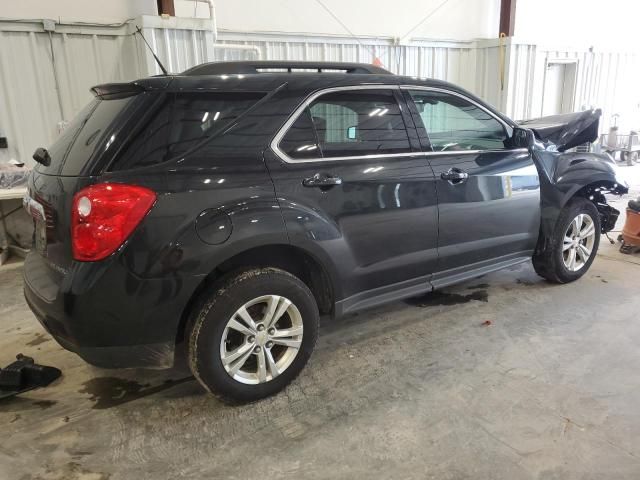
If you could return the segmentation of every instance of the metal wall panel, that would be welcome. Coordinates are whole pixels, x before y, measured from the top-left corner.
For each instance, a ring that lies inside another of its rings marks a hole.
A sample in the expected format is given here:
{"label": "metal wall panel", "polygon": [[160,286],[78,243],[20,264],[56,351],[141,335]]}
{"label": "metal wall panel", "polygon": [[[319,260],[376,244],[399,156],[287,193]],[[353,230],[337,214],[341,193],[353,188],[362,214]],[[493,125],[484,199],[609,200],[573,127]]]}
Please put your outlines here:
{"label": "metal wall panel", "polygon": [[130,80],[140,75],[139,62],[133,38],[121,29],[66,29],[50,34],[42,30],[42,25],[8,24],[0,22],[0,134],[8,138],[9,149],[0,149],[0,161],[6,161],[12,158],[32,164],[31,156],[36,147],[50,145],[58,135],[61,122],[68,121],[91,99],[90,87],[99,83]]}
{"label": "metal wall panel", "polygon": [[264,59],[282,60],[335,61],[372,63],[374,57],[378,57],[386,68],[396,74],[443,79],[450,79],[454,81],[469,81],[466,68],[475,48],[475,42],[416,42],[410,46],[396,45],[390,40],[355,39],[351,37],[319,37],[286,35],[252,34],[241,34],[230,32],[221,32],[218,38],[219,47],[213,56],[217,60],[237,60],[251,58],[250,53],[223,49],[225,44],[240,44],[257,46],[261,51]]}
{"label": "metal wall panel", "polygon": [[503,94],[497,83],[498,69],[498,46],[495,40],[470,42],[436,41],[416,41],[409,45],[396,45],[391,40],[344,37],[322,37],[273,34],[242,34],[231,32],[221,32],[218,37],[218,47],[214,53],[215,60],[222,61],[248,59],[253,58],[251,52],[241,52],[223,49],[225,44],[234,44],[251,45],[259,48],[262,58],[278,60],[337,61],[371,63],[375,57],[379,58],[385,68],[396,74],[426,78],[433,78],[451,82],[461,86],[480,96],[486,101],[500,108],[503,102]]}
{"label": "metal wall panel", "polygon": [[556,61],[567,61],[576,62],[576,81],[573,107],[574,111],[595,107],[603,109],[601,131],[606,131],[612,122],[611,115],[616,114],[620,115],[619,123],[623,129],[638,128],[640,124],[640,91],[637,87],[636,79],[640,77],[640,52],[603,52],[575,49],[561,49],[545,46],[513,43],[510,47],[512,51],[510,57],[508,100],[504,112],[513,118],[534,118],[542,114],[545,78],[548,63]]}
{"label": "metal wall panel", "polygon": [[640,54],[634,53],[598,52],[561,49],[522,43],[508,39],[502,45],[498,39],[469,42],[441,41],[416,41],[409,45],[398,45],[389,39],[219,32],[216,43],[206,20],[172,18],[168,21],[155,17],[142,17],[129,24],[118,27],[104,26],[56,26],[56,32],[49,35],[39,23],[12,23],[0,21],[0,135],[7,136],[10,149],[0,149],[0,162],[14,158],[31,163],[31,154],[37,146],[50,144],[57,136],[59,122],[70,120],[90,98],[89,88],[96,84],[115,81],[127,81],[161,72],[142,41],[131,35],[135,25],[140,25],[152,46],[170,71],[179,72],[205,61],[254,59],[255,52],[224,47],[237,44],[257,46],[262,59],[370,62],[377,56],[389,71],[403,75],[441,79],[455,83],[469,90],[515,119],[539,116],[542,108],[546,64],[553,59],[576,59],[578,63],[574,108],[597,106],[604,109],[603,129],[607,129],[612,113],[621,113],[635,126],[640,125],[640,118],[636,118],[640,101],[634,82],[640,75]]}
{"label": "metal wall panel", "polygon": [[[202,30],[171,29],[167,28],[144,28],[143,31],[150,44],[169,72],[181,72],[193,66],[209,61],[213,61],[214,42],[212,33]],[[149,54],[147,69],[153,75],[162,73],[156,62]]]}

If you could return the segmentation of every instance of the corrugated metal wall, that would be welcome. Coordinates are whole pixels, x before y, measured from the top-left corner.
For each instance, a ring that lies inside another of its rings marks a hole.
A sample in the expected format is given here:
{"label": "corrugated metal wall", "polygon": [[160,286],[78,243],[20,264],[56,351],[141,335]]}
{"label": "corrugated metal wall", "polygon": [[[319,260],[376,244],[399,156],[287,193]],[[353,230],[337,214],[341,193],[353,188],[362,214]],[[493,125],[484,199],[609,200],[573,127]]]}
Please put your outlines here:
{"label": "corrugated metal wall", "polygon": [[[473,92],[515,120],[541,116],[546,68],[548,62],[572,59],[577,61],[577,80],[575,90],[574,110],[596,107],[603,109],[602,130],[606,130],[614,113],[620,114],[626,125],[640,127],[640,90],[636,87],[640,72],[640,54],[629,52],[597,52],[539,46],[507,39],[502,43],[498,40],[482,40],[474,42],[416,42],[408,46],[393,45],[390,41],[365,39],[291,36],[222,32],[218,44],[235,43],[258,46],[264,59],[354,61],[369,63],[376,55],[387,69],[397,74],[440,79],[455,83]],[[216,60],[247,59],[247,53],[217,49],[213,55]]]}
{"label": "corrugated metal wall", "polygon": [[9,150],[0,149],[0,161],[14,158],[31,163],[31,155],[37,146],[48,145],[58,134],[59,122],[71,120],[76,113],[91,98],[90,87],[99,83],[129,80],[140,75],[138,54],[131,36],[127,34],[126,27],[114,28],[59,28],[60,32],[50,34],[42,29],[42,25],[24,24],[8,24],[0,22],[0,134],[8,138]]}
{"label": "corrugated metal wall", "polygon": [[637,80],[640,76],[640,52],[603,52],[573,49],[559,49],[551,47],[515,43],[510,46],[509,89],[504,113],[515,119],[532,118],[542,115],[545,78],[548,63],[569,61],[577,63],[576,81],[573,107],[575,111],[593,107],[601,108],[603,112],[601,131],[608,129],[613,114],[621,115],[618,123],[625,129],[640,127],[640,91]]}
{"label": "corrugated metal wall", "polygon": [[[157,17],[144,16],[137,21],[150,44],[169,72],[181,72],[195,65],[214,60],[215,36],[210,30],[210,24],[208,20],[194,19],[184,19],[172,17],[168,20]],[[150,76],[162,73],[149,51],[142,43],[138,42],[139,53],[147,60],[144,68]]]}
{"label": "corrugated metal wall", "polygon": [[130,24],[119,26],[56,26],[56,32],[49,35],[39,23],[11,23],[0,21],[0,135],[7,136],[10,149],[0,149],[0,161],[16,158],[31,163],[30,156],[37,146],[50,144],[57,135],[59,122],[70,119],[90,98],[89,87],[99,83],[130,80],[160,72],[153,59],[140,40],[133,38],[134,25],[140,25],[152,46],[170,71],[178,72],[205,61],[255,58],[255,52],[226,49],[228,43],[258,46],[262,59],[348,61],[369,63],[377,56],[391,72],[405,75],[441,79],[456,83],[478,95],[514,119],[540,116],[547,61],[571,57],[578,60],[575,108],[594,105],[604,109],[604,129],[612,113],[631,114],[640,102],[634,80],[639,78],[640,59],[638,54],[561,50],[506,40],[503,46],[497,39],[472,42],[417,41],[409,45],[396,45],[388,39],[309,36],[220,32],[216,44],[206,21],[172,18],[169,22],[156,17],[143,17]]}
{"label": "corrugated metal wall", "polygon": [[[425,41],[415,42],[411,45],[394,45],[391,40],[343,37],[323,37],[261,34],[241,34],[230,32],[221,32],[218,38],[218,44],[222,46],[230,43],[256,46],[260,49],[263,59],[280,60],[335,61],[371,63],[375,57],[379,58],[384,67],[396,74],[445,80],[452,82],[474,91],[485,79],[475,76],[477,42]],[[247,52],[240,52],[219,48],[214,53],[215,60],[234,60],[250,58]]]}

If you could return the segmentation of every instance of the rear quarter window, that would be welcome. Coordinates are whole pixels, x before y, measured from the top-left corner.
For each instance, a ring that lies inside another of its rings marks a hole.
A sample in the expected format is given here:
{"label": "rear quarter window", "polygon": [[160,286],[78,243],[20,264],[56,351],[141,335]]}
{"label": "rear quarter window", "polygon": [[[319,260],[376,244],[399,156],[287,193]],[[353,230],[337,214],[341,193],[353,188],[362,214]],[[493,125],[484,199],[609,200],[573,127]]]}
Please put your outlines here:
{"label": "rear quarter window", "polygon": [[172,94],[168,95],[162,104],[143,122],[121,154],[114,163],[110,170],[123,170],[160,164],[186,152],[232,123],[240,115],[251,107],[266,94],[259,92],[217,92],[209,93],[195,92]]}
{"label": "rear quarter window", "polygon": [[51,160],[50,166],[38,164],[35,169],[41,173],[47,174],[73,176],[80,175],[86,165],[108,139],[111,134],[112,126],[116,120],[126,115],[125,111],[128,109],[135,97],[131,96],[123,98],[104,100],[99,98],[95,98],[79,112],[58,138],[48,149]]}

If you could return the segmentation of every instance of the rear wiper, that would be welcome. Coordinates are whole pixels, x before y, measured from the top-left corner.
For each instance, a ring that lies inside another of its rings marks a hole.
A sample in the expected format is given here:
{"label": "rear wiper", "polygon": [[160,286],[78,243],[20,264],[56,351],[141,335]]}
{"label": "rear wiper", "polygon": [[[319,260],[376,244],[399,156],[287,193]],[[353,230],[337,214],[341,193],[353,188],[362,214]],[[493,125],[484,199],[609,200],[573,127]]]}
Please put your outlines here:
{"label": "rear wiper", "polygon": [[32,157],[35,161],[43,165],[44,166],[50,166],[51,162],[51,158],[48,151],[44,148],[40,147],[38,148],[37,148]]}

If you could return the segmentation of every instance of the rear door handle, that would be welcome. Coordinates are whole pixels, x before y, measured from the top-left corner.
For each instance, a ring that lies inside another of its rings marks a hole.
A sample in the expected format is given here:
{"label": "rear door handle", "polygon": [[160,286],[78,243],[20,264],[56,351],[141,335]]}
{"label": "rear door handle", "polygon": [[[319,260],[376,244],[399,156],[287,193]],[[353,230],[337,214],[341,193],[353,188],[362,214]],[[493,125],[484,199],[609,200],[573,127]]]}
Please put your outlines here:
{"label": "rear door handle", "polygon": [[342,178],[328,174],[315,173],[312,177],[306,178],[302,182],[305,187],[317,187],[321,188],[330,187],[342,184]]}
{"label": "rear door handle", "polygon": [[468,178],[468,173],[465,172],[459,169],[454,167],[445,172],[441,173],[441,178],[448,181],[452,184],[457,184],[465,182]]}

